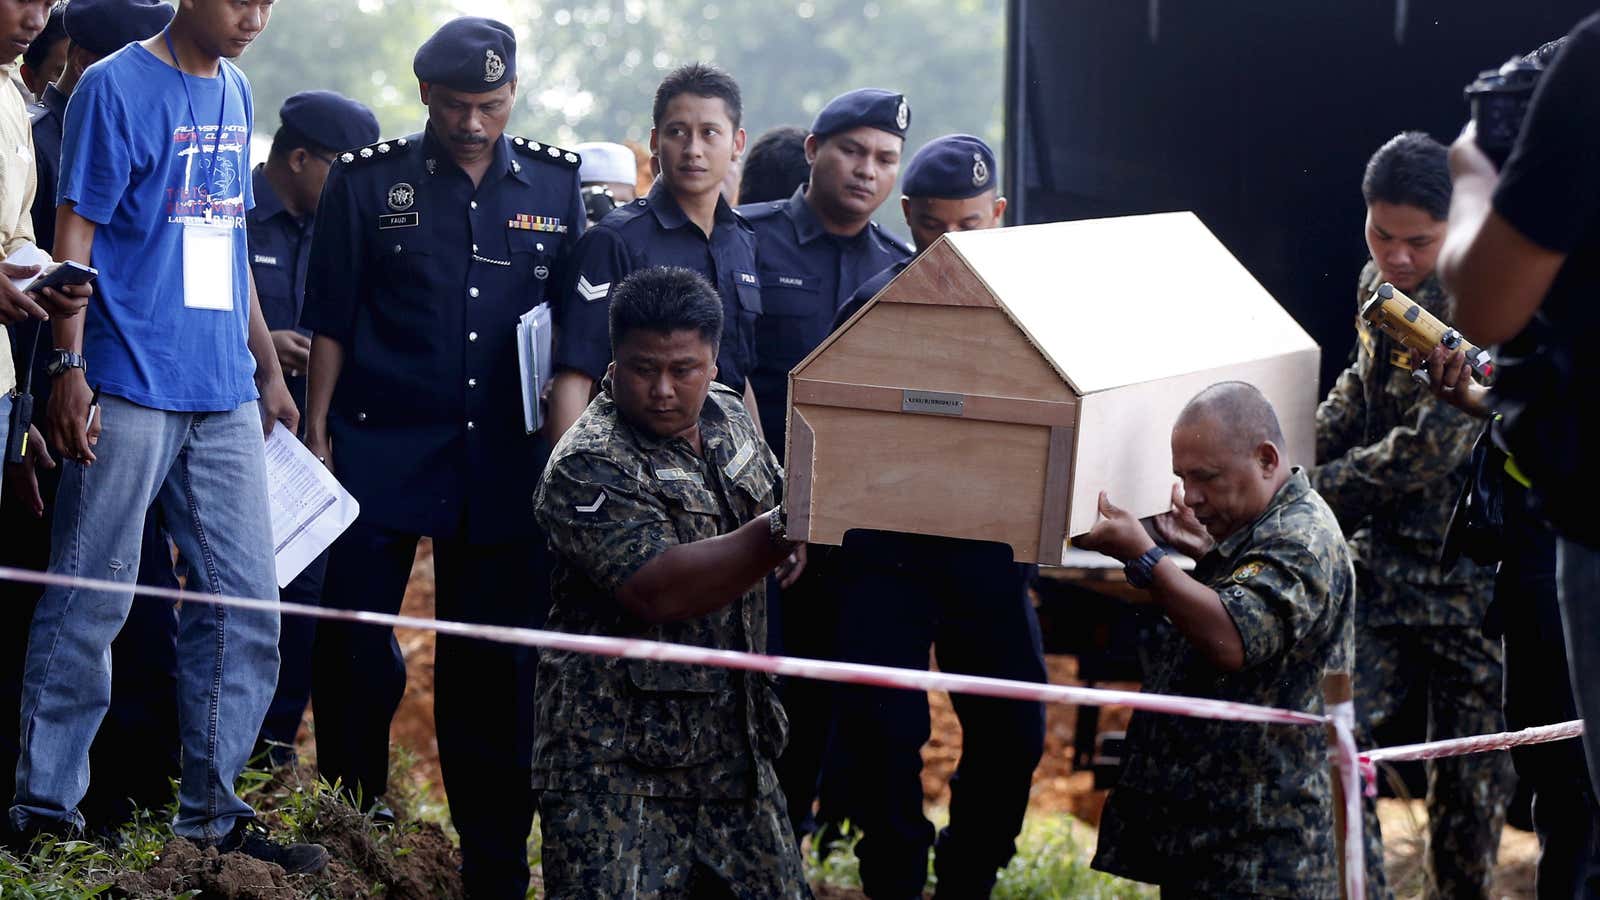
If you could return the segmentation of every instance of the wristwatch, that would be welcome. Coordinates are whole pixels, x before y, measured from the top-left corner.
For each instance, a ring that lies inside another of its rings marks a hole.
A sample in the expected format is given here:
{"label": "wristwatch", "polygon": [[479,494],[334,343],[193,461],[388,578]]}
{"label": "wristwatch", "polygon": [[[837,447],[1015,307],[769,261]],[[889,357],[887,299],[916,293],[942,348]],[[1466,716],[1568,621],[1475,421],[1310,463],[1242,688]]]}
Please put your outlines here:
{"label": "wristwatch", "polygon": [[46,372],[52,378],[60,375],[72,368],[86,370],[86,360],[82,355],[71,351],[57,348],[52,351],[46,366]]}
{"label": "wristwatch", "polygon": [[769,538],[774,546],[790,543],[786,533],[786,512],[784,507],[781,503],[768,512]]}
{"label": "wristwatch", "polygon": [[1160,560],[1169,554],[1162,546],[1156,545],[1126,564],[1124,570],[1127,583],[1131,586],[1140,590],[1149,588],[1153,582],[1153,570]]}

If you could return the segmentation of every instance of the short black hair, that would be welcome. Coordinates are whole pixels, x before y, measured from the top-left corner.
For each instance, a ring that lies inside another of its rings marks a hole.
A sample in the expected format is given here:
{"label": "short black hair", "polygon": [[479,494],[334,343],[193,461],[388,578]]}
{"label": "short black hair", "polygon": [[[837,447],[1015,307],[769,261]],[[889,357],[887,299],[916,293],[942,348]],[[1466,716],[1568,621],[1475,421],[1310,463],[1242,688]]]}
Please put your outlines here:
{"label": "short black hair", "polygon": [[765,132],[750,145],[745,153],[739,188],[739,199],[742,204],[774,201],[788,199],[795,190],[809,180],[810,168],[805,152],[806,129],[796,126],[778,126]]}
{"label": "short black hair", "polygon": [[703,276],[688,268],[659,266],[636,270],[614,289],[610,300],[609,317],[610,340],[613,353],[629,332],[642,329],[663,334],[684,330],[695,330],[715,348],[719,345],[723,323],[722,304],[716,291]]}
{"label": "short black hair", "polygon": [[65,3],[56,3],[50,10],[45,27],[29,45],[23,55],[23,62],[35,71],[44,63],[46,58],[57,43],[69,39],[64,24]]}
{"label": "short black hair", "polygon": [[1369,206],[1375,202],[1414,206],[1425,211],[1436,220],[1447,220],[1452,188],[1449,170],[1447,148],[1425,133],[1418,131],[1407,131],[1393,137],[1375,152],[1369,161],[1361,185],[1364,199]]}
{"label": "short black hair", "polygon": [[274,135],[269,154],[270,159],[282,159],[297,149],[306,149],[309,153],[326,158],[330,158],[336,155],[336,151],[322,146],[307,136],[299,129],[289,124],[285,123],[280,125]]}
{"label": "short black hair", "polygon": [[680,66],[669,73],[660,83],[655,94],[652,114],[654,126],[659,127],[665,114],[668,103],[674,98],[682,94],[723,99],[733,126],[739,128],[742,118],[742,100],[739,86],[732,76],[715,65],[698,62],[693,62]]}
{"label": "short black hair", "polygon": [[1231,443],[1234,450],[1248,454],[1263,442],[1272,442],[1282,453],[1287,454],[1285,438],[1276,412],[1264,394],[1255,386],[1239,381],[1225,381],[1207,387],[1190,400],[1179,414],[1175,427],[1203,418],[1227,425],[1232,438]]}

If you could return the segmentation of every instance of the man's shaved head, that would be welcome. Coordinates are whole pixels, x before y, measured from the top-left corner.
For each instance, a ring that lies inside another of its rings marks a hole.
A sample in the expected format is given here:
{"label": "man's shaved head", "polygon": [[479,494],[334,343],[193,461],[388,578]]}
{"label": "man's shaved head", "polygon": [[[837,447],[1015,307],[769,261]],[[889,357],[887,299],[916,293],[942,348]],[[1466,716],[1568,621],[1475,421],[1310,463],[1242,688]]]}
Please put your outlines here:
{"label": "man's shaved head", "polygon": [[1268,399],[1254,386],[1237,381],[1215,384],[1196,395],[1181,412],[1172,432],[1173,469],[1183,483],[1185,501],[1215,540],[1220,541],[1256,520],[1291,474],[1284,453],[1285,442],[1279,421]]}
{"label": "man's shaved head", "polygon": [[1222,426],[1232,448],[1242,453],[1251,452],[1262,443],[1270,442],[1282,451],[1285,447],[1285,439],[1274,409],[1259,389],[1245,382],[1229,381],[1210,386],[1192,398],[1180,413],[1175,427],[1181,427],[1203,417]]}

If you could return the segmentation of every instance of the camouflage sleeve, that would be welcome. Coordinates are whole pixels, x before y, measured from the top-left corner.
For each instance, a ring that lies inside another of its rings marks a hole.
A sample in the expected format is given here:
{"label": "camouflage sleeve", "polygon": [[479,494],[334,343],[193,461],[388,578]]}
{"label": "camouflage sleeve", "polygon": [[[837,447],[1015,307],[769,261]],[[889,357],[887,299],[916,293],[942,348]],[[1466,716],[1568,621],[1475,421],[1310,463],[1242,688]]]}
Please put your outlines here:
{"label": "camouflage sleeve", "polygon": [[603,590],[614,594],[632,575],[660,553],[679,542],[663,499],[647,491],[643,483],[606,458],[584,454],[573,454],[551,461],[535,501],[535,516],[548,535],[552,549],[582,571]]}
{"label": "camouflage sleeve", "polygon": [[1321,559],[1303,544],[1283,539],[1250,548],[1237,559],[1233,570],[1215,587],[1222,603],[1239,632],[1244,647],[1244,668],[1250,668],[1289,652],[1323,619],[1331,588],[1331,577]]}
{"label": "camouflage sleeve", "polygon": [[1312,485],[1347,526],[1349,511],[1370,506],[1382,498],[1418,491],[1449,475],[1469,456],[1481,425],[1462,411],[1438,401],[1427,390],[1419,387],[1398,425],[1374,443],[1352,449],[1336,459],[1321,465],[1312,472]]}
{"label": "camouflage sleeve", "polygon": [[1362,435],[1364,420],[1364,398],[1360,372],[1362,365],[1360,354],[1366,352],[1358,347],[1358,357],[1338,377],[1333,388],[1317,408],[1315,416],[1316,438],[1316,463],[1322,464],[1342,456],[1358,443]]}

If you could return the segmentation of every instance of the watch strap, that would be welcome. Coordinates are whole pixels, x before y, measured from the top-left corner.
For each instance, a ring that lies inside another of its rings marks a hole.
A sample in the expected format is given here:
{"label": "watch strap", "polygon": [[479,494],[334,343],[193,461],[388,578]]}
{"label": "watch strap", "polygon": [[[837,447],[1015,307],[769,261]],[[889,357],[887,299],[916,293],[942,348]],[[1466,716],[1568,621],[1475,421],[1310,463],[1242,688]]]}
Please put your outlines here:
{"label": "watch strap", "polygon": [[1129,561],[1124,567],[1125,577],[1130,585],[1139,589],[1147,589],[1153,582],[1153,572],[1156,565],[1168,555],[1168,551],[1159,545],[1155,545],[1135,559]]}

